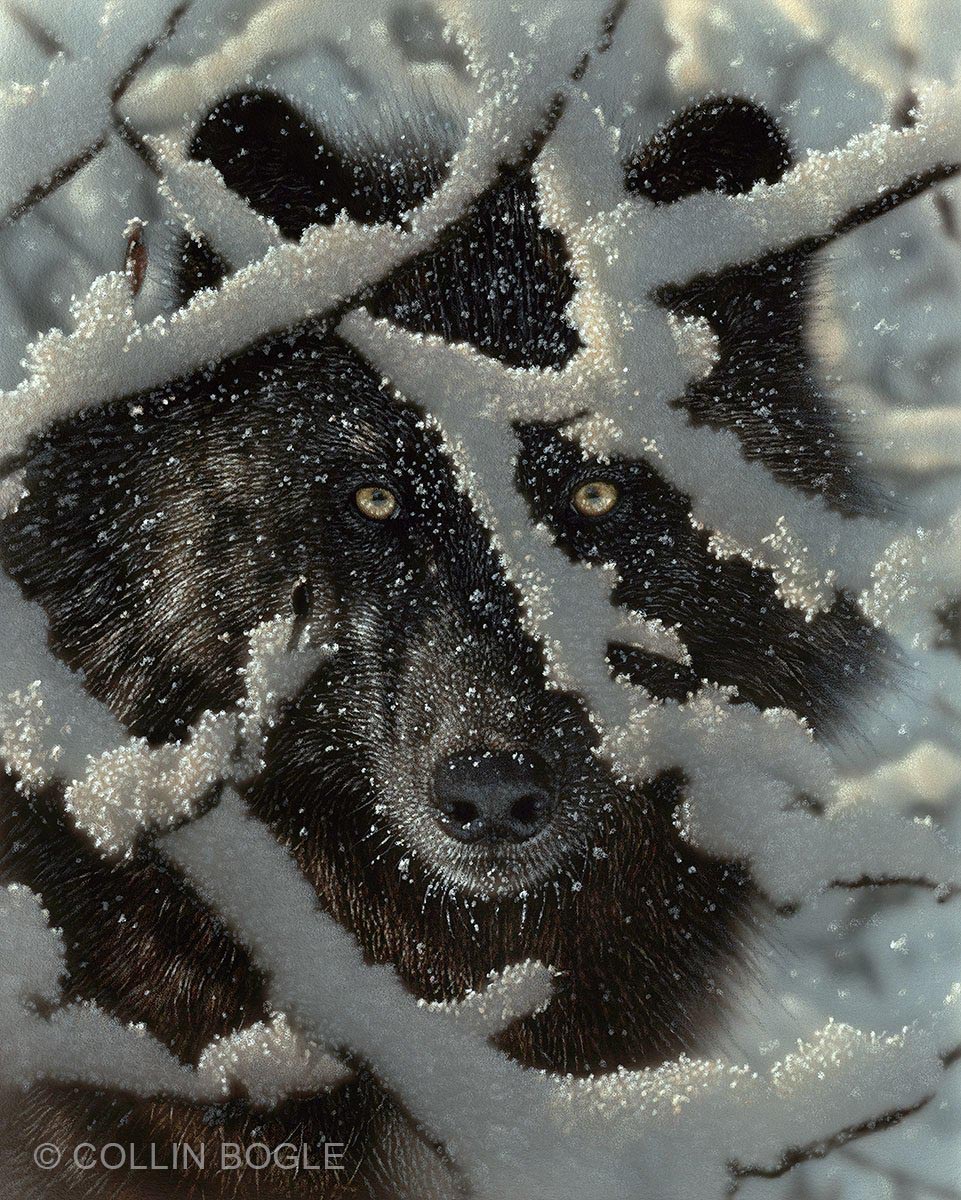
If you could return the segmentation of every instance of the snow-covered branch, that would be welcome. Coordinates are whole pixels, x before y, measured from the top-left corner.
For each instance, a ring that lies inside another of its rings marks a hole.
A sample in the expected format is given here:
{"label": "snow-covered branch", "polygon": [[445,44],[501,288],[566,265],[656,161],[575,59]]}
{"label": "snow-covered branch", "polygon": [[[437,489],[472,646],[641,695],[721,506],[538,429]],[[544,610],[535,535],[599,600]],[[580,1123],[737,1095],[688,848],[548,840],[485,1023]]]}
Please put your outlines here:
{"label": "snow-covered branch", "polygon": [[[281,61],[318,44],[323,45],[335,29],[346,65],[357,74],[370,69],[363,50],[369,51],[369,39],[375,39],[378,69],[385,78],[404,79],[407,73],[400,68],[408,64],[388,35],[393,6],[388,0],[367,0],[362,9],[351,0],[332,0],[320,6],[310,0],[272,0],[257,7],[237,32],[230,35],[209,52],[198,54],[187,62],[168,63],[148,77],[141,77],[130,90],[123,105],[123,114],[141,129],[164,128],[176,123],[184,113],[202,113],[243,80],[256,77],[273,62]],[[475,98],[456,73],[445,72],[442,83],[445,90],[455,90],[466,105]],[[433,63],[417,71],[426,89],[434,82],[439,72]],[[517,35],[517,27],[508,20],[503,38]]]}
{"label": "snow-covered branch", "polygon": [[[940,1077],[946,1030],[909,1030],[887,1038],[832,1024],[763,1073],[721,1062],[682,1060],[657,1069],[565,1081],[518,1068],[470,1034],[425,1015],[389,968],[367,968],[353,939],[317,908],[314,893],[267,831],[228,796],[216,811],[164,838],[164,848],[226,919],[271,978],[274,1000],[326,1045],[350,1045],[403,1100],[410,1114],[447,1147],[480,1198],[510,1200],[517,1196],[610,1200],[650,1188],[666,1198],[719,1197],[728,1192],[731,1171],[773,1170],[796,1145],[799,1127],[814,1141],[831,1137],[844,1128],[918,1106],[930,1097]],[[250,906],[251,887],[271,902]]]}
{"label": "snow-covered branch", "polygon": [[[279,617],[262,623],[249,633],[250,656],[244,672],[245,694],[238,711],[202,713],[184,741],[151,747],[144,738],[129,738],[118,723],[83,691],[78,679],[39,646],[38,609],[18,599],[12,580],[4,579],[0,595],[11,618],[24,637],[16,644],[21,652],[33,646],[33,656],[21,666],[14,655],[6,668],[32,679],[29,683],[14,676],[20,688],[3,687],[5,702],[1,707],[4,766],[17,774],[20,787],[39,787],[57,778],[66,782],[64,804],[78,826],[104,854],[131,854],[141,832],[166,828],[188,816],[216,784],[245,781],[259,771],[265,736],[285,700],[295,697],[325,656],[335,650],[309,625],[299,631],[299,642],[290,648],[293,619]],[[78,711],[90,720],[76,729]]]}
{"label": "snow-covered branch", "polygon": [[[477,103],[443,185],[398,227],[340,220],[291,242],[227,188],[212,164],[189,161],[176,137],[152,137],[164,195],[188,231],[206,237],[237,270],[172,316],[139,322],[126,274],[103,275],[74,306],[72,330],[53,330],[28,350],[24,383],[0,397],[0,462],[12,465],[55,420],[180,378],[273,332],[325,315],[405,399],[421,404],[442,433],[458,474],[522,598],[527,629],[545,645],[553,683],[583,695],[603,736],[601,751],[631,782],[679,769],[687,786],[675,820],[684,837],[711,856],[745,862],[760,889],[778,905],[793,906],[831,886],[903,880],[948,890],[961,886],[961,858],[932,820],[911,817],[902,780],[846,779],[837,753],[788,710],[761,711],[708,680],[682,703],[659,703],[610,674],[608,644],[622,642],[686,663],[685,631],[611,605],[616,570],[570,563],[532,518],[516,486],[515,422],[584,418],[575,429],[586,451],[642,456],[685,496],[718,557],[737,553],[772,571],[783,601],[815,615],[849,587],[865,616],[892,636],[918,670],[955,683],[924,706],[906,736],[961,750],[951,696],[961,692],[961,674],[938,649],[938,615],[961,591],[957,518],[938,533],[843,517],[745,458],[734,432],[694,426],[674,402],[717,363],[717,341],[706,322],[677,322],[656,299],[662,288],[803,242],[826,243],[858,210],[881,209],[961,162],[961,91],[941,84],[922,88],[911,127],[877,126],[835,150],[811,154],[777,183],[737,197],[703,193],[666,207],[623,197],[620,132],[609,117],[634,47],[617,43],[583,69],[611,15],[599,4],[474,7],[445,5],[468,64]],[[267,974],[272,1016],[209,1045],[191,1069],[142,1029],[124,1025],[93,1005],[62,1004],[63,945],[35,896],[21,887],[0,894],[0,1033],[12,1052],[3,1074],[19,1084],[46,1077],[144,1093],[216,1101],[239,1086],[256,1106],[338,1085],[350,1075],[344,1060],[362,1060],[464,1172],[478,1200],[719,1196],[745,1175],[769,1175],[925,1104],[937,1089],[949,1044],[948,1017],[884,1037],[832,1022],[783,1059],[760,1067],[684,1058],[655,1069],[571,1081],[523,1069],[490,1045],[490,1037],[551,1003],[551,964],[521,963],[490,979],[485,990],[442,1005],[417,1002],[390,967],[370,967],[352,937],[326,913],[282,846],[246,811],[237,792],[261,770],[266,733],[330,651],[324,632],[277,617],[252,629],[244,699],[234,711],[203,713],[182,743],[154,746],[133,737],[49,649],[44,613],[0,574],[0,621],[8,635],[0,675],[0,755],[22,789],[59,784],[75,825],[106,855],[128,854],[148,831]],[[561,371],[510,370],[474,350],[373,320],[362,307],[365,292],[440,238],[508,163],[536,153],[535,178],[547,222],[566,237],[579,285],[570,312],[584,347]],[[98,43],[76,59],[57,58],[43,87],[4,96],[0,135],[10,146],[0,200],[12,214],[23,210],[23,178],[42,187],[100,146],[122,87],[176,15],[111,5]],[[166,106],[192,111],[222,94],[236,74],[289,47],[292,16],[317,25],[357,8],[340,0],[329,13],[295,0],[276,0],[219,48],[190,64],[163,68],[132,97],[128,111],[158,122]],[[923,412],[911,423],[929,463],[956,465]],[[631,85],[651,71],[661,42],[640,37]],[[24,482],[16,472],[1,483],[0,513],[16,509]],[[653,29],[652,6],[635,5],[624,24],[637,35]],[[693,79],[694,57],[679,52],[673,67]]]}
{"label": "snow-covered branch", "polygon": [[[698,275],[718,272],[732,264],[746,262],[806,240],[820,241],[830,238],[854,211],[883,203],[885,197],[911,187],[914,182],[930,174],[945,177],[961,168],[961,86],[933,81],[920,87],[912,125],[901,130],[881,125],[855,137],[834,151],[810,154],[773,185],[760,184],[744,196],[696,195],[657,214],[657,237],[651,240],[651,261],[644,266],[651,278],[666,283],[682,284]],[[630,214],[634,238],[648,235],[651,215],[636,208]]]}
{"label": "snow-covered branch", "polygon": [[99,37],[75,59],[60,52],[52,63],[48,77],[37,87],[9,86],[0,94],[0,198],[0,225],[17,219],[59,183],[65,181],[105,145],[111,127],[111,112],[160,41],[169,36],[188,6],[137,4],[124,0],[106,6]]}
{"label": "snow-covered branch", "polygon": [[[200,1054],[196,1069],[183,1064],[142,1026],[125,1025],[92,1003],[65,1004],[60,982],[65,970],[63,939],[50,925],[38,897],[28,889],[14,885],[0,892],[0,939],[5,973],[0,985],[0,1033],[9,1052],[4,1061],[3,1083],[24,1086],[41,1079],[80,1083],[143,1095],[210,1102],[226,1100],[239,1085],[255,1107],[271,1108],[290,1095],[308,1095],[339,1086],[353,1075],[351,1069],[327,1050],[292,1027],[282,1011],[210,1043]],[[552,974],[539,964],[527,962],[490,977],[487,987],[455,1003],[422,1005],[428,1025],[436,1012],[483,1041],[549,1003]],[[37,1013],[38,1003],[54,1009],[48,1017]]]}
{"label": "snow-covered branch", "polygon": [[[196,237],[205,237],[234,268],[244,267],[263,258],[269,250],[282,244],[284,239],[274,222],[258,214],[239,196],[227,188],[220,173],[208,162],[201,162],[188,158],[181,147],[166,136],[145,138],[163,174],[159,184],[160,191],[170,202],[186,230]],[[195,213],[204,213],[205,219],[202,229],[195,221]]]}

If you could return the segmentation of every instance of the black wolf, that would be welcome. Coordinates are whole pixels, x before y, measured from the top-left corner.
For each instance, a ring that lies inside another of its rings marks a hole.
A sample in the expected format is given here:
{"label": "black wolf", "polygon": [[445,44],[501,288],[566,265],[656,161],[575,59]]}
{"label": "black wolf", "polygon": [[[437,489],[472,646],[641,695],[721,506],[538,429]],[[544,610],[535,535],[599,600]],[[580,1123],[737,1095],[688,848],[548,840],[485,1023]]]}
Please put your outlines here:
{"label": "black wolf", "polygon": [[[183,738],[200,713],[237,703],[249,629],[277,613],[323,619],[339,649],[286,711],[246,800],[293,853],[327,909],[356,936],[371,961],[391,963],[417,996],[449,1000],[482,985],[489,971],[532,957],[558,969],[557,998],[501,1037],[502,1049],[527,1065],[574,1073],[647,1065],[702,1046],[740,966],[752,891],[739,864],[708,862],[681,841],[671,821],[685,783],[677,773],[625,784],[595,755],[597,736],[581,697],[548,687],[542,648],[522,629],[518,598],[431,425],[323,322],[306,322],[174,384],[72,418],[38,440],[25,459],[29,496],[1,530],[2,564],[48,615],[52,647],[131,730],[155,743]],[[771,575],[740,560],[718,560],[689,518],[690,503],[641,459],[591,460],[559,425],[517,426],[517,486],[572,559],[616,563],[622,577],[613,601],[680,628],[690,666],[612,643],[610,669],[662,698],[681,699],[710,679],[758,706],[786,705],[831,737],[858,691],[890,655],[847,596],[809,622],[779,601]],[[7,779],[0,823],[1,878],[35,888],[66,937],[69,999],[91,999],[126,1021],[140,1021],[188,1064],[211,1040],[264,1017],[267,984],[225,927],[145,837],[131,861],[104,861],[64,814],[58,788],[21,795]],[[363,1196],[427,1193],[424,1181],[404,1182],[417,1142],[399,1107],[357,1062],[354,1079],[329,1095],[290,1097],[275,1113],[256,1113],[241,1095],[222,1106],[193,1106],[51,1084],[32,1088],[15,1125],[21,1142],[194,1142],[346,1142],[346,1174],[158,1177],[60,1175],[64,1195],[281,1194],[328,1190]],[[807,365],[803,335],[816,246],[804,244],[661,298],[675,312],[706,317],[719,337],[720,359],[711,375],[678,400],[693,420],[735,428],[749,457],[849,514],[879,507]],[[581,345],[565,313],[577,285],[562,237],[542,224],[528,163],[511,164],[442,239],[364,297],[369,309],[411,328],[466,342],[512,366],[562,367]],[[192,150],[290,238],[345,211],[358,222],[395,222],[442,181],[446,164],[427,149],[400,162],[340,144],[276,95],[253,91],[225,98],[198,126]],[[773,120],[751,102],[719,98],[691,107],[624,163],[625,189],[642,203],[668,204],[701,189],[744,192],[787,171],[792,153]],[[185,238],[178,282],[181,302],[233,269],[203,243]],[[756,380],[764,379],[766,408],[751,402]]]}

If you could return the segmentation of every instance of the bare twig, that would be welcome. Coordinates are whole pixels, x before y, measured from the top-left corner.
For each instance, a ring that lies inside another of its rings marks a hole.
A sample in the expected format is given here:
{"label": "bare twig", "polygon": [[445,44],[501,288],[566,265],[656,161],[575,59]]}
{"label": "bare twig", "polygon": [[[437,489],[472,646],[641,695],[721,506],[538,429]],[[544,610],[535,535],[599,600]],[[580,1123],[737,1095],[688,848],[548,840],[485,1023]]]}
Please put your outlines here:
{"label": "bare twig", "polygon": [[189,0],[185,0],[172,10],[161,33],[142,47],[128,65],[117,78],[110,93],[111,103],[114,106],[122,99],[141,69],[149,60],[160,46],[171,37],[190,6]]}
{"label": "bare twig", "polygon": [[16,203],[0,221],[0,229],[13,224],[73,177],[81,169],[106,147],[107,139],[105,134],[76,155],[68,162],[62,165],[46,182],[33,185],[20,201]]}
{"label": "bare twig", "polygon": [[786,1151],[777,1165],[771,1168],[746,1166],[739,1163],[732,1163],[729,1168],[733,1179],[733,1185],[729,1194],[734,1195],[737,1191],[741,1180],[753,1177],[770,1179],[779,1178],[801,1163],[819,1159],[851,1142],[898,1124],[908,1116],[924,1108],[933,1097],[928,1096],[917,1104],[895,1110],[854,1126],[840,1130],[828,1137]]}

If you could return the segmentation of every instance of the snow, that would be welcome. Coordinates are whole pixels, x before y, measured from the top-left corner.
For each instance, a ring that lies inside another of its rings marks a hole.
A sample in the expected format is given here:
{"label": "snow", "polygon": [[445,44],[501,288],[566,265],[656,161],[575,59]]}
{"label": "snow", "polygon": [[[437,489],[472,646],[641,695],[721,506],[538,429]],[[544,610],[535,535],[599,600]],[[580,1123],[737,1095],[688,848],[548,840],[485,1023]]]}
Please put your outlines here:
{"label": "snow", "polygon": [[[15,885],[0,891],[0,1028],[5,1044],[4,1080],[24,1085],[41,1078],[119,1088],[143,1096],[159,1095],[206,1101],[226,1100],[238,1084],[256,1107],[269,1109],[288,1096],[336,1088],[353,1076],[352,1070],[327,1050],[296,1030],[282,1011],[214,1041],[200,1052],[196,1069],[184,1065],[141,1027],[122,1024],[91,1003],[64,1004],[60,984],[65,968],[63,939],[52,928],[38,896],[29,889]],[[457,1003],[422,1005],[428,1030],[432,1021],[448,1020],[484,1040],[547,1004],[551,991],[551,973],[537,963],[522,963],[490,976],[487,987]],[[40,1016],[35,1008],[37,1000],[57,1007],[48,1019]]]}
{"label": "snow", "polygon": [[132,852],[137,835],[143,830],[161,828],[187,816],[217,782],[228,772],[238,735],[238,719],[234,714],[203,714],[185,741],[151,748],[144,739],[135,739],[92,760],[84,777],[68,786],[63,803],[77,824],[104,853]]}
{"label": "snow", "polygon": [[486,1038],[490,1038],[506,1029],[521,1017],[540,1012],[547,1007],[552,997],[554,973],[547,967],[533,960],[526,960],[499,973],[491,972],[485,987],[479,991],[468,991],[461,1000],[430,1002],[419,1000],[418,1005],[428,1011],[450,1015],[463,1027]]}
{"label": "snow", "polygon": [[292,1027],[284,1014],[277,1014],[267,1022],[258,1022],[211,1044],[201,1054],[197,1069],[198,1076],[218,1081],[213,1095],[228,1097],[234,1084],[240,1084],[255,1107],[269,1110],[289,1095],[300,1094],[309,1095],[334,1088],[351,1078],[353,1072],[333,1055],[307,1039]]}

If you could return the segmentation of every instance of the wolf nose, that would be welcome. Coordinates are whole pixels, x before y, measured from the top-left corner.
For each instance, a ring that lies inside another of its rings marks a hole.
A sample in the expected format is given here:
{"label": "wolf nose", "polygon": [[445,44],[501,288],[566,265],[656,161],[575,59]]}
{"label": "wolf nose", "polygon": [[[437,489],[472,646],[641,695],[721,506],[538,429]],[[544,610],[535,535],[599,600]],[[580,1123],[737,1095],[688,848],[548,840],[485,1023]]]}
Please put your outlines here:
{"label": "wolf nose", "polygon": [[498,751],[476,750],[456,754],[441,761],[435,770],[434,801],[440,824],[451,836],[464,843],[505,841],[523,842],[544,828],[550,819],[554,806],[550,770],[542,758],[530,750]]}

